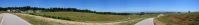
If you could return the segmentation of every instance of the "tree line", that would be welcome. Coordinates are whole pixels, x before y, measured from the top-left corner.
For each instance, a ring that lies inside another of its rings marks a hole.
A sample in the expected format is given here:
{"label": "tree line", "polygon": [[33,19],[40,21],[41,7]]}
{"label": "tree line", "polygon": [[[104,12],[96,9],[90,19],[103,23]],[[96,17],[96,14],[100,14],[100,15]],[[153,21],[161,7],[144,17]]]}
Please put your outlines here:
{"label": "tree line", "polygon": [[83,9],[71,8],[56,8],[58,7],[50,8],[43,8],[35,7],[26,6],[22,7],[4,7],[6,8],[0,7],[0,11],[6,11],[12,9],[18,9],[22,11],[31,10],[42,10],[44,12],[84,12],[93,13],[100,14],[113,15],[130,15],[132,13],[121,13],[109,12],[100,12],[92,11],[87,9]]}

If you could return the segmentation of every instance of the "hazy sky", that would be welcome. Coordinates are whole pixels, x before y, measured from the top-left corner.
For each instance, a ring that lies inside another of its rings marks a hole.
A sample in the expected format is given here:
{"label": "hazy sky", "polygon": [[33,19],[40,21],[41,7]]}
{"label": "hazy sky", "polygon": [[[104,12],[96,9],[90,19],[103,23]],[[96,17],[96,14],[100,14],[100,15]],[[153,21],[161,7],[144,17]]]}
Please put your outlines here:
{"label": "hazy sky", "polygon": [[199,11],[199,0],[0,0],[0,7],[16,7],[14,6],[19,7],[25,6],[40,7],[46,8],[55,7],[66,7],[64,8],[70,7],[80,9],[86,9],[93,10],[101,12],[135,12],[150,11],[176,11],[180,12],[195,11]]}

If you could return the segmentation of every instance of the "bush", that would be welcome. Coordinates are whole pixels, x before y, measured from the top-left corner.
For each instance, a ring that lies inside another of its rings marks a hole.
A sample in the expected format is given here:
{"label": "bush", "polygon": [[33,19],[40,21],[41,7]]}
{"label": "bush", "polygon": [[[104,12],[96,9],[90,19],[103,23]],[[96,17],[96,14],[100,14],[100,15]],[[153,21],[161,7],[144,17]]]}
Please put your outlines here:
{"label": "bush", "polygon": [[34,13],[30,13],[28,14],[35,15],[35,13]]}

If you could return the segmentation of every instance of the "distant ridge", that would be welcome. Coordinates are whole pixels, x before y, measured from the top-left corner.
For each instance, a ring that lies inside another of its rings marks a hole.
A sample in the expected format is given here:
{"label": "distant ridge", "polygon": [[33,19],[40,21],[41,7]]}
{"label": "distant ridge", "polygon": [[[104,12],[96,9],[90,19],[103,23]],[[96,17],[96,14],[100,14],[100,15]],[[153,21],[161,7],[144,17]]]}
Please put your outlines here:
{"label": "distant ridge", "polygon": [[[145,13],[178,13],[175,11],[142,11]],[[118,13],[141,13],[139,12],[115,12]],[[179,12],[182,13],[188,13],[186,12]]]}

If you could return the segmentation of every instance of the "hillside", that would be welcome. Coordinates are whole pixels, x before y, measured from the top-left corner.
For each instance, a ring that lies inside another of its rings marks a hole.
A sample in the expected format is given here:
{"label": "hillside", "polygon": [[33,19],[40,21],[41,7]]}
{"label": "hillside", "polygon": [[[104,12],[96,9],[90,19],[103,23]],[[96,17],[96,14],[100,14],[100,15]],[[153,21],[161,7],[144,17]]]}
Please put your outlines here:
{"label": "hillside", "polygon": [[194,12],[190,13],[172,13],[164,14],[166,15],[159,18],[156,18],[160,21],[166,23],[166,25],[199,25],[199,12]]}

